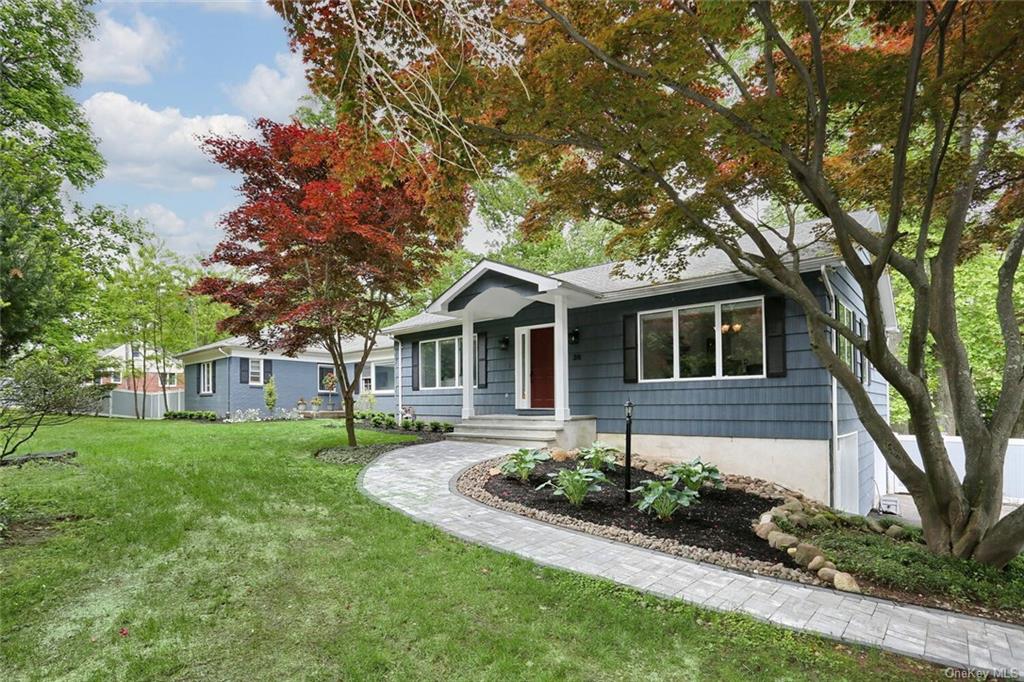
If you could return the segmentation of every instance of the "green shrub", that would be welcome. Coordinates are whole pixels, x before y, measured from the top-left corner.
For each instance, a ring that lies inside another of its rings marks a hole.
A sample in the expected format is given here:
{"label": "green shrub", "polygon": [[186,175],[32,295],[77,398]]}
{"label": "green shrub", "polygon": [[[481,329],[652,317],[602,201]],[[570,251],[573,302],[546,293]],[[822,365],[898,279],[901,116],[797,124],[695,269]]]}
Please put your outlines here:
{"label": "green shrub", "polygon": [[413,422],[413,426],[416,431],[422,431],[427,427],[426,423],[420,420],[416,420]]}
{"label": "green shrub", "polygon": [[388,414],[381,412],[377,412],[372,414],[371,421],[373,425],[378,428],[384,428],[387,420]]}
{"label": "green shrub", "polygon": [[501,472],[506,475],[517,478],[523,482],[527,482],[530,475],[540,462],[551,460],[550,454],[546,451],[537,449],[521,448],[516,452],[511,454],[502,464],[500,468]]}
{"label": "green shrub", "polygon": [[438,421],[431,421],[429,424],[430,431],[435,432],[442,432],[444,428],[442,422]]}
{"label": "green shrub", "polygon": [[442,429],[444,433],[450,433],[454,431],[454,424],[446,422],[442,422]]}
{"label": "green shrub", "polygon": [[557,496],[564,496],[574,506],[580,506],[588,494],[602,490],[601,484],[612,485],[603,472],[585,467],[580,467],[576,469],[565,468],[549,475],[551,479],[537,487],[538,490],[547,487],[553,488],[553,494]]}
{"label": "green shrub", "polygon": [[980,564],[971,560],[933,554],[924,545],[914,542],[898,541],[881,534],[847,528],[836,528],[813,536],[807,540],[819,547],[843,570],[881,585],[911,592],[928,594],[995,608],[1024,609],[1024,556],[1018,556],[1002,570]]}
{"label": "green shrub", "polygon": [[392,429],[397,427],[397,421],[394,415],[390,414],[386,414],[384,418],[384,428],[388,429]]}
{"label": "green shrub", "polygon": [[616,464],[616,456],[619,452],[619,450],[611,446],[599,442],[595,442],[589,447],[580,449],[578,457],[578,461],[582,467],[600,471],[613,469]]}
{"label": "green shrub", "polygon": [[185,420],[218,421],[218,417],[216,413],[212,411],[169,411],[164,414],[164,419]]}
{"label": "green shrub", "polygon": [[699,496],[697,492],[687,487],[680,489],[676,488],[674,482],[670,480],[647,480],[637,487],[630,490],[642,495],[635,505],[641,512],[654,513],[661,521],[667,521],[680,507],[686,507],[699,502]]}
{"label": "green shrub", "polygon": [[413,420],[406,418],[402,418],[401,425],[402,429],[407,430],[413,430]]}
{"label": "green shrub", "polygon": [[690,462],[670,466],[666,471],[665,478],[675,485],[681,483],[687,488],[694,491],[699,491],[703,486],[707,485],[717,489],[724,489],[725,485],[719,470],[715,465],[705,463],[698,459],[694,459]]}

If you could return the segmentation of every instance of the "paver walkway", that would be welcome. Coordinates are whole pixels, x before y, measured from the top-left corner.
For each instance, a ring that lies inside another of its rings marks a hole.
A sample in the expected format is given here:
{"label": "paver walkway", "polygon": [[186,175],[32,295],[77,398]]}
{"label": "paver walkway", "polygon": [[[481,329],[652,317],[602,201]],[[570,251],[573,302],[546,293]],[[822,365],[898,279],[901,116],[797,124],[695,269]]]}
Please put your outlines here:
{"label": "paver walkway", "polygon": [[850,643],[868,645],[954,667],[988,672],[1003,677],[1024,677],[1024,628],[936,610],[906,605],[742,573],[580,533],[485,506],[454,491],[454,478],[466,467],[509,451],[507,446],[445,441],[396,449],[386,453],[365,468],[360,477],[360,488],[373,499],[464,539],[502,551],[510,552],[542,564],[603,578],[668,598],[675,598],[713,609],[741,612],[781,626],[822,635]]}

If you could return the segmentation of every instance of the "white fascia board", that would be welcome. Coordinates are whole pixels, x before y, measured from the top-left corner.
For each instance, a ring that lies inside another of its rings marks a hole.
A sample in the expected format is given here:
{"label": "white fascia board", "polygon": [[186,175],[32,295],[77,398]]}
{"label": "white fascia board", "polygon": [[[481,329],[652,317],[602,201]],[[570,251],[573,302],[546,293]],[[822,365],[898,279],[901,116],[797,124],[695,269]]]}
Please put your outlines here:
{"label": "white fascia board", "polygon": [[542,275],[501,263],[483,259],[452,285],[427,307],[426,312],[437,314],[447,313],[447,304],[467,287],[487,272],[494,272],[517,278],[536,285],[539,292],[547,292],[566,285],[566,283],[554,278]]}

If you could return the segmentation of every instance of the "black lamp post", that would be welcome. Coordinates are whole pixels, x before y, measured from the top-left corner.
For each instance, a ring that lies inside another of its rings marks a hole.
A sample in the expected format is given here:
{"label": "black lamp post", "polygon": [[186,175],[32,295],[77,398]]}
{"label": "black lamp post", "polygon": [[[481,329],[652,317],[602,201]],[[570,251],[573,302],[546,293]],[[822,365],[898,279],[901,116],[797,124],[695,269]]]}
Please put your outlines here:
{"label": "black lamp post", "polygon": [[634,404],[628,399],[624,405],[625,411],[625,488],[624,497],[627,507],[630,503],[631,473],[631,456],[632,416]]}

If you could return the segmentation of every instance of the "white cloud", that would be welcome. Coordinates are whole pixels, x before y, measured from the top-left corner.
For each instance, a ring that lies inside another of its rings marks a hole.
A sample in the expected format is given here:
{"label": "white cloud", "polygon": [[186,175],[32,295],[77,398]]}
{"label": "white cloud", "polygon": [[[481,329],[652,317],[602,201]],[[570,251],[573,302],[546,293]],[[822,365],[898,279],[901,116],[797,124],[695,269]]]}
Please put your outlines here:
{"label": "white cloud", "polygon": [[223,235],[218,223],[221,216],[234,206],[225,206],[218,210],[205,211],[200,215],[187,221],[179,216],[175,211],[160,203],[150,203],[130,210],[131,216],[144,221],[145,225],[169,249],[183,256],[208,255]]}
{"label": "white cloud", "polygon": [[291,52],[275,54],[275,68],[260,63],[252,69],[248,78],[244,83],[225,87],[232,102],[248,115],[254,117],[265,117],[278,121],[286,121],[295,110],[299,99],[309,92],[306,82],[304,67],[300,56]]}
{"label": "white cloud", "polygon": [[151,229],[161,238],[166,238],[180,235],[186,230],[186,223],[173,211],[160,203],[149,203],[140,208],[136,208],[131,211],[133,217],[143,219],[147,225]]}
{"label": "white cloud", "polygon": [[155,109],[115,92],[99,92],[88,98],[83,105],[93,131],[100,139],[100,150],[107,162],[106,178],[128,182],[148,188],[171,190],[212,189],[220,176],[225,178],[225,172],[215,165],[200,149],[198,139],[209,134],[251,136],[253,132],[243,117],[234,115],[185,116],[176,108]]}
{"label": "white cloud", "polygon": [[275,14],[274,10],[268,3],[263,0],[207,0],[199,3],[200,7],[206,11],[219,12],[226,12],[242,14],[253,14],[265,16],[271,16]]}
{"label": "white cloud", "polygon": [[83,77],[86,82],[114,82],[137,85],[150,82],[152,78],[151,70],[162,65],[170,52],[172,41],[169,35],[164,32],[156,21],[139,12],[134,15],[132,25],[123,24],[114,19],[108,10],[98,12],[98,26],[93,40],[83,45],[82,58]]}

